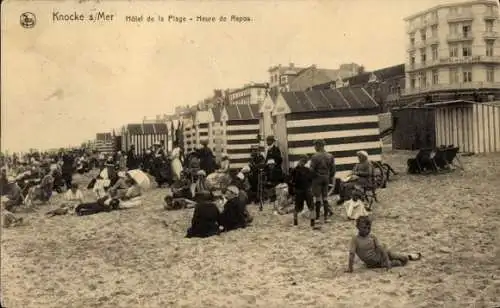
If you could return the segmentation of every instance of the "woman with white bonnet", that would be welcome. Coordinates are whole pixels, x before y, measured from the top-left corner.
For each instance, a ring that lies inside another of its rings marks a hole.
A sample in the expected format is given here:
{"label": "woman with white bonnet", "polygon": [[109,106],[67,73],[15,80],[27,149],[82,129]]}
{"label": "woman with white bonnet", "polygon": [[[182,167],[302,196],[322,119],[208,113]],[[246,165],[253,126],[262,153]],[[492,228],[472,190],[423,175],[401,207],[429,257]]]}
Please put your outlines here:
{"label": "woman with white bonnet", "polygon": [[358,160],[359,162],[355,165],[353,169],[352,176],[345,182],[341,183],[340,192],[340,200],[336,203],[340,204],[349,199],[352,191],[356,185],[361,187],[365,187],[369,185],[372,179],[371,178],[373,174],[373,166],[369,160],[369,156],[367,152],[363,150],[357,152]]}

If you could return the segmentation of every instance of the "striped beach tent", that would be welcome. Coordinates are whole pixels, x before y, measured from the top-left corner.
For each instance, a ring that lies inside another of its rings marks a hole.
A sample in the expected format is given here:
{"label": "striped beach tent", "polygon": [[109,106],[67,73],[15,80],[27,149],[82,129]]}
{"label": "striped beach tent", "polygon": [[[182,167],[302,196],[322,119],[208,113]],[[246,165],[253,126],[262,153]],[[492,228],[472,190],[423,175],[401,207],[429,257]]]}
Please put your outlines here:
{"label": "striped beach tent", "polygon": [[96,136],[95,145],[95,149],[100,153],[112,153],[115,149],[115,140],[113,137],[112,133],[97,133]]}
{"label": "striped beach tent", "polygon": [[230,169],[239,169],[247,165],[250,159],[251,149],[252,145],[258,145],[257,137],[259,133],[260,124],[259,126],[259,108],[258,104],[243,104],[239,105],[233,105],[225,106],[222,110],[221,117],[223,138],[224,142],[224,152],[228,154],[230,162]]}
{"label": "striped beach tent", "polygon": [[210,136],[212,135],[212,131],[213,115],[211,110],[201,110],[196,112],[194,124],[195,128],[195,148],[198,148],[201,144],[202,141],[206,141],[210,143],[210,139],[214,139]]}
{"label": "striped beach tent", "polygon": [[276,119],[274,127],[275,134],[282,153],[289,153],[284,155],[284,169],[295,166],[301,155],[314,153],[313,141],[317,139],[324,139],[326,143],[326,150],[334,155],[336,161],[337,177],[344,177],[349,173],[357,162],[356,151],[365,150],[369,155],[369,159],[373,161],[381,161],[382,146],[380,136],[379,119],[378,115],[379,106],[364,88],[358,87],[346,87],[338,89],[317,90],[302,92],[282,92],[277,98],[272,114]]}
{"label": "striped beach tent", "polygon": [[182,116],[181,124],[183,135],[184,144],[183,144],[185,152],[186,153],[188,153],[195,149],[195,134],[193,113],[189,112]]}
{"label": "striped beach tent", "polygon": [[135,150],[138,155],[142,154],[143,149],[147,149],[155,143],[159,143],[160,141],[164,141],[167,145],[169,139],[168,128],[166,123],[142,123],[138,124],[129,124],[125,126],[122,130],[122,151],[128,151],[131,145],[135,145]]}
{"label": "striped beach tent", "polygon": [[217,161],[220,161],[224,150],[224,138],[222,129],[222,125],[221,118],[223,107],[222,105],[218,105],[211,108],[212,116],[211,120],[213,121],[210,124],[212,133],[211,134],[209,142],[209,146],[213,152],[216,157]]}

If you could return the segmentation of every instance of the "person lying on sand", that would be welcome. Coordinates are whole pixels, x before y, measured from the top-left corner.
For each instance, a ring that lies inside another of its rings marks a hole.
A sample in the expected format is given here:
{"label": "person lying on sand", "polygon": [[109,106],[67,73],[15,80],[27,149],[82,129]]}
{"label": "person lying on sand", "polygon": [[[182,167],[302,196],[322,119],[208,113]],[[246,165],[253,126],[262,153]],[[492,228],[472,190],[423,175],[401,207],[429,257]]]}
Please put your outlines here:
{"label": "person lying on sand", "polygon": [[358,235],[354,236],[351,241],[349,253],[348,267],[346,271],[350,273],[353,269],[354,260],[356,255],[366,264],[368,268],[380,268],[385,267],[388,269],[398,266],[405,266],[410,261],[418,260],[422,257],[420,253],[413,255],[404,255],[395,253],[388,250],[382,245],[379,242],[375,235],[371,234],[371,219],[367,216],[361,216],[356,221],[356,226],[358,230]]}
{"label": "person lying on sand", "polygon": [[16,217],[12,212],[5,210],[4,209],[3,218],[3,227],[6,228],[18,226],[22,224],[23,222],[23,218],[21,217]]}

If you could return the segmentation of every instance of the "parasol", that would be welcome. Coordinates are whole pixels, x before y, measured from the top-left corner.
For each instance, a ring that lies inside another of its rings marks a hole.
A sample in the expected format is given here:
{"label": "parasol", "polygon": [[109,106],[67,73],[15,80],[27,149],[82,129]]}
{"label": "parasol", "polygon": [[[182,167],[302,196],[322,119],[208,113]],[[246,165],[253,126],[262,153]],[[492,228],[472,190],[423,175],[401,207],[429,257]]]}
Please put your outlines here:
{"label": "parasol", "polygon": [[129,170],[127,173],[129,174],[131,178],[135,180],[138,185],[143,189],[149,189],[151,184],[148,176],[142,171],[138,169],[133,169],[135,170]]}

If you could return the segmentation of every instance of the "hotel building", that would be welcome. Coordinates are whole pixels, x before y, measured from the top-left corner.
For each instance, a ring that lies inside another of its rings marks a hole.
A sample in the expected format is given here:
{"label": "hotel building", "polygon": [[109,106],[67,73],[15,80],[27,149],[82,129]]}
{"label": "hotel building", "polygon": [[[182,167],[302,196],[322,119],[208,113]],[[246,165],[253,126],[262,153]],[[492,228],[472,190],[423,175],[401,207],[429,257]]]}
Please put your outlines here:
{"label": "hotel building", "polygon": [[405,19],[407,26],[407,43],[405,71],[405,90],[403,95],[410,99],[425,97],[438,100],[459,98],[474,93],[491,98],[500,97],[500,53],[498,19],[498,8],[495,1],[478,0],[452,4],[440,5],[413,15]]}

